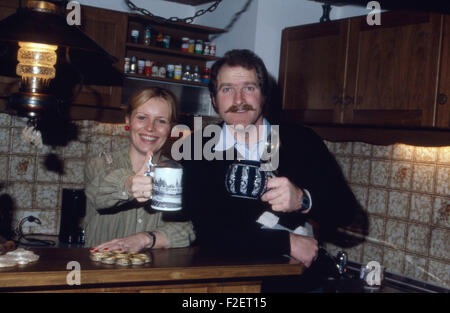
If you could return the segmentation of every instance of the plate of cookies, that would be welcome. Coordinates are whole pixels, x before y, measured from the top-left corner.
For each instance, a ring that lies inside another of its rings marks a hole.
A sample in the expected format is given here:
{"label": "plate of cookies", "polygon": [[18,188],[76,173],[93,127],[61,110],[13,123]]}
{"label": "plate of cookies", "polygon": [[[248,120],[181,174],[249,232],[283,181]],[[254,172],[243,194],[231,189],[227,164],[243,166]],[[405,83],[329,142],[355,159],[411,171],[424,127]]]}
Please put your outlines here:
{"label": "plate of cookies", "polygon": [[151,262],[151,257],[144,253],[127,252],[119,251],[113,251],[109,252],[90,252],[90,259],[95,262],[99,262],[105,264],[114,265],[114,264],[122,266],[137,265],[142,265]]}

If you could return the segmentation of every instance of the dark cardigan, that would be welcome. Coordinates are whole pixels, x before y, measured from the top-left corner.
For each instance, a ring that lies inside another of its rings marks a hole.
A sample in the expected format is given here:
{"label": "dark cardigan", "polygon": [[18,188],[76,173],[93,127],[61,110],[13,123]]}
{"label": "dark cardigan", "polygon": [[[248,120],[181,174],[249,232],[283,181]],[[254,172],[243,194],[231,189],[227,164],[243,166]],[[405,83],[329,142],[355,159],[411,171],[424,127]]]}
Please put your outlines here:
{"label": "dark cardigan", "polygon": [[[289,233],[285,231],[265,229],[261,229],[261,225],[255,221],[265,211],[270,211],[270,207],[262,201],[231,197],[227,192],[225,186],[225,177],[228,166],[235,161],[227,161],[224,156],[223,160],[187,160],[183,161],[184,172],[183,177],[183,202],[184,212],[192,220],[198,239],[197,243],[204,249],[216,252],[229,253],[274,254],[289,254],[290,250]],[[358,206],[356,199],[347,184],[337,163],[319,136],[310,129],[302,126],[280,126],[280,134],[281,142],[279,159],[278,176],[284,176],[288,178],[296,185],[309,191],[312,198],[312,209],[307,215],[298,212],[288,213],[276,213],[280,218],[280,223],[293,229],[302,224],[309,218],[320,226],[320,240],[325,240],[332,236],[337,227],[349,224]],[[204,143],[210,138],[203,138]]]}

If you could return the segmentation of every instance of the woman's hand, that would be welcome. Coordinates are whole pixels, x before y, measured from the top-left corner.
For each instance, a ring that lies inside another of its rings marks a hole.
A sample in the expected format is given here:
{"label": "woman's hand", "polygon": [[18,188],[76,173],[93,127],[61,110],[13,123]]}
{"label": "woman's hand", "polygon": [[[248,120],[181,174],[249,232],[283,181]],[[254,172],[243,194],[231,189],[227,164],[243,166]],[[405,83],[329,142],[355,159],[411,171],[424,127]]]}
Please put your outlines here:
{"label": "woman's hand", "polygon": [[101,244],[91,249],[91,251],[113,251],[134,252],[138,252],[152,245],[152,240],[150,236],[145,232],[141,232],[127,237],[119,238],[111,240],[107,242]]}
{"label": "woman's hand", "polygon": [[146,202],[151,198],[152,194],[152,190],[153,186],[152,179],[150,176],[145,176],[145,174],[148,169],[148,161],[152,155],[152,151],[148,151],[145,161],[140,170],[134,175],[128,177],[125,183],[125,189],[139,202]]}

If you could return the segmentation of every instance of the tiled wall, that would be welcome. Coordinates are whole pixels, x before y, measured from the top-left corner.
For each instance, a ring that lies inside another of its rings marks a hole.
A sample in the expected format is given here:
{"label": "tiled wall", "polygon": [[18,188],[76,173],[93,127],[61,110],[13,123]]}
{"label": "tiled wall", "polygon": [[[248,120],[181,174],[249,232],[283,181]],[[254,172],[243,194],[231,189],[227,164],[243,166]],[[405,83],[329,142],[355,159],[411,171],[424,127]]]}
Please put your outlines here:
{"label": "tiled wall", "polygon": [[[354,193],[369,216],[369,234],[363,244],[346,250],[351,261],[366,263],[371,260],[376,260],[383,264],[389,271],[450,288],[450,147],[426,148],[402,145],[380,146],[347,142],[339,143],[325,142],[330,150],[336,157]],[[122,125],[105,124],[89,121],[76,122],[80,129],[79,139],[71,142],[66,147],[37,149],[21,142],[20,135],[25,123],[23,119],[0,113],[0,183],[6,186],[0,193],[9,193],[15,201],[14,226],[21,218],[32,214],[41,219],[43,223],[40,227],[24,224],[24,231],[58,235],[62,188],[83,188],[83,176],[85,163],[89,156],[97,155],[101,152],[119,149],[128,145],[128,136]],[[60,175],[46,170],[43,162],[49,153],[56,153],[64,162],[64,174]],[[327,248],[334,256],[341,248],[328,244]]]}

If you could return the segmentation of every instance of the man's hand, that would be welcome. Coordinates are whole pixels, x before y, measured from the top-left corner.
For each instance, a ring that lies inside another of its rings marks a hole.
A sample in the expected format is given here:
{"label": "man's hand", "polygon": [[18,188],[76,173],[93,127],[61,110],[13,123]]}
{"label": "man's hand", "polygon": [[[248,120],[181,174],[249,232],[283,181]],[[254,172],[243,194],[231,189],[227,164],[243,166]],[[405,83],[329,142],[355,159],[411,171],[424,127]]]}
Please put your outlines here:
{"label": "man's hand", "polygon": [[294,234],[290,232],[290,242],[291,250],[290,255],[294,258],[300,261],[308,268],[312,263],[318,256],[318,243],[316,239],[309,237]]}
{"label": "man's hand", "polygon": [[293,184],[288,178],[284,177],[275,177],[273,178],[269,178],[267,185],[267,190],[261,198],[262,201],[267,202],[271,205],[273,211],[284,212],[292,212],[300,209],[302,205],[302,201],[303,193],[301,189]]}

